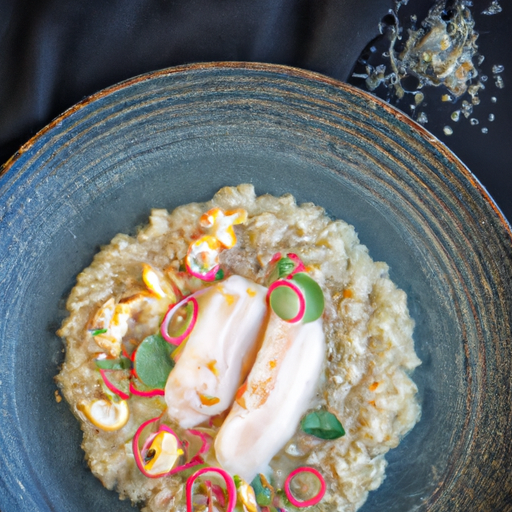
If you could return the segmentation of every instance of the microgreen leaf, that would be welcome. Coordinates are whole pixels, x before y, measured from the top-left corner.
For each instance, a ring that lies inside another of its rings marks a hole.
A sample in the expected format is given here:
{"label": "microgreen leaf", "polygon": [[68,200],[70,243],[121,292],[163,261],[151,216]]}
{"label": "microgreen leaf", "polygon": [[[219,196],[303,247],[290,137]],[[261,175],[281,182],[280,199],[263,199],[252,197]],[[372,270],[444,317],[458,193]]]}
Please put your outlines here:
{"label": "microgreen leaf", "polygon": [[106,333],[109,330],[107,329],[98,329],[91,332],[92,336],[95,336]]}
{"label": "microgreen leaf", "polygon": [[[262,475],[258,474],[253,480],[250,485],[254,490],[256,498],[258,505],[263,506],[269,506],[272,502],[272,489],[267,486],[265,486],[262,480]],[[266,478],[265,481],[266,484]]]}
{"label": "microgreen leaf", "polygon": [[296,266],[296,263],[288,257],[286,256],[280,259],[277,263],[278,274],[278,278],[283,278],[287,276],[292,273]]}
{"label": "microgreen leaf", "polygon": [[125,370],[130,369],[132,364],[130,359],[123,356],[119,358],[114,358],[96,359],[95,361],[96,367],[100,369],[111,370]]}
{"label": "microgreen leaf", "polygon": [[345,435],[345,432],[343,426],[335,415],[326,410],[317,410],[306,415],[301,422],[301,428],[306,433],[325,440],[330,440],[339,438]]}
{"label": "microgreen leaf", "polygon": [[297,264],[290,258],[285,256],[280,258],[277,262],[271,264],[271,270],[268,276],[267,281],[268,286],[279,279],[285,278],[293,272]]}
{"label": "microgreen leaf", "polygon": [[170,372],[174,366],[174,362],[170,356],[175,347],[168,343],[159,333],[154,335],[149,336],[142,341],[136,351],[134,364],[136,373],[139,379],[147,386],[152,389],[164,389]]}

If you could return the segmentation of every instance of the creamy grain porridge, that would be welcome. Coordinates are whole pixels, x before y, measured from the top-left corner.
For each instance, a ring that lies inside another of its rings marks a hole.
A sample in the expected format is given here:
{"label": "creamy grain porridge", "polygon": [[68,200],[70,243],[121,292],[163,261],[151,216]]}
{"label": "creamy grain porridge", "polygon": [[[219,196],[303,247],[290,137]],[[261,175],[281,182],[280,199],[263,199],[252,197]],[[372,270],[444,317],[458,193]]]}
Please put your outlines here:
{"label": "creamy grain porridge", "polygon": [[290,511],[297,505],[313,511],[356,511],[385,477],[385,452],[395,447],[419,419],[420,409],[416,397],[417,389],[409,374],[419,363],[412,341],[413,323],[406,306],[406,294],[390,282],[387,264],[373,261],[352,227],[340,220],[331,221],[321,208],[309,203],[297,206],[293,197],[255,196],[252,185],[222,188],[209,203],[183,205],[172,212],[153,210],[148,224],[133,237],[119,234],[95,256],[93,263],[79,275],[67,303],[69,314],[58,334],[66,340],[66,359],[56,381],[85,432],[82,446],[92,472],[109,488],[138,504],[144,512],[184,511],[193,510]]}

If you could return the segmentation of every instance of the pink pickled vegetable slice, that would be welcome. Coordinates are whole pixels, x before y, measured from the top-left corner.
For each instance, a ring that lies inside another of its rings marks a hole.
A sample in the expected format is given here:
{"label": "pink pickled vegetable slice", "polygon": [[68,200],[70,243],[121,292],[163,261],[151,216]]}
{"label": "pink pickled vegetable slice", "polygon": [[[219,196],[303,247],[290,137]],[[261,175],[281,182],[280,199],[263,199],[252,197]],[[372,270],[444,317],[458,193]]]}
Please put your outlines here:
{"label": "pink pickled vegetable slice", "polygon": [[[295,507],[302,508],[311,506],[319,503],[325,494],[326,490],[326,485],[323,476],[314,468],[303,466],[305,467],[300,467],[290,473],[287,478],[284,485],[284,490],[288,499]],[[293,495],[290,489],[290,485],[293,478],[297,475],[304,472],[313,474],[319,481],[320,485],[320,491],[314,496],[308,500],[302,501],[297,500]]]}
{"label": "pink pickled vegetable slice", "polygon": [[200,455],[209,451],[211,445],[212,437],[207,434],[198,430],[190,429],[186,431],[200,438],[202,442],[202,446],[201,447],[198,451],[196,455]]}
{"label": "pink pickled vegetable slice", "polygon": [[157,417],[146,421],[140,426],[134,436],[132,443],[133,452],[136,464],[140,471],[148,478],[159,478],[171,474],[179,468],[174,468],[170,471],[164,473],[156,474],[149,473],[144,466],[144,458],[151,443],[159,432],[164,431],[169,433],[176,437],[178,446],[181,446],[181,441],[172,429],[171,429],[165,425],[160,426],[157,432],[151,434],[144,443],[142,451],[139,447],[139,438],[146,427],[160,420],[162,417]]}
{"label": "pink pickled vegetable slice", "polygon": [[273,311],[282,319],[288,322],[293,323],[300,321],[303,317],[306,309],[305,299],[302,290],[295,284],[288,280],[281,279],[272,283],[268,289],[267,296],[269,303]]}
{"label": "pink pickled vegetable slice", "polygon": [[165,396],[165,392],[163,389],[141,390],[135,387],[135,385],[131,381],[129,387],[131,395],[135,395],[144,397]]}
{"label": "pink pickled vegetable slice", "polygon": [[270,264],[276,263],[282,256],[281,252],[278,252],[274,254],[269,263]]}
{"label": "pink pickled vegetable slice", "polygon": [[219,256],[221,249],[221,244],[214,236],[205,235],[194,242],[190,244],[185,261],[186,268],[189,274],[204,281],[214,281],[219,267]]}
{"label": "pink pickled vegetable slice", "polygon": [[[163,338],[168,342],[174,345],[179,345],[187,338],[194,327],[197,320],[199,306],[194,296],[189,296],[184,299],[173,306],[167,312],[161,325],[160,331]],[[183,319],[183,309],[185,306],[185,316]]]}
{"label": "pink pickled vegetable slice", "polygon": [[193,504],[192,500],[193,494],[193,484],[197,478],[206,473],[212,472],[217,473],[224,479],[228,495],[228,504],[227,502],[226,512],[233,512],[236,504],[236,497],[237,495],[235,483],[231,475],[222,469],[217,467],[208,467],[197,470],[187,481],[186,488],[187,512],[193,512]]}
{"label": "pink pickled vegetable slice", "polygon": [[213,484],[212,483],[211,488],[211,489],[217,500],[222,507],[226,507],[226,500],[225,495],[223,489],[219,485]]}
{"label": "pink pickled vegetable slice", "polygon": [[268,264],[265,281],[268,286],[279,279],[285,279],[283,278],[291,279],[292,276],[299,272],[305,272],[305,266],[298,256],[294,253],[288,253],[285,257],[278,251],[272,258]]}
{"label": "pink pickled vegetable slice", "polygon": [[116,383],[109,379],[109,372],[116,372],[119,370],[109,370],[99,369],[102,378],[106,386],[110,391],[124,400],[128,400],[131,396],[114,384]]}
{"label": "pink pickled vegetable slice", "polygon": [[298,272],[303,272],[305,271],[305,267],[301,259],[294,253],[288,253],[287,256],[296,263],[296,267],[295,268],[291,274],[292,275]]}
{"label": "pink pickled vegetable slice", "polygon": [[210,282],[215,280],[216,278],[217,273],[220,269],[220,265],[215,265],[212,269],[207,272],[203,274],[195,271],[192,269],[188,263],[186,263],[186,266],[187,272],[191,275],[204,281]]}

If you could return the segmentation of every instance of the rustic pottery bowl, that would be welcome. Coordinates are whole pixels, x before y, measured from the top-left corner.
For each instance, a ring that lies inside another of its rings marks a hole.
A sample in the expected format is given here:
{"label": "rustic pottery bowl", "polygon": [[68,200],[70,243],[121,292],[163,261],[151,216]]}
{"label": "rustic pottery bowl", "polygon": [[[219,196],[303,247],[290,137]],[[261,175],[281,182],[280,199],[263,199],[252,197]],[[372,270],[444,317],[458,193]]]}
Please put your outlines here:
{"label": "rustic pottery bowl", "polygon": [[312,201],[324,207],[330,216],[352,222],[374,259],[389,262],[392,279],[407,292],[409,308],[416,321],[415,344],[423,363],[414,373],[422,404],[422,420],[387,458],[389,465],[384,485],[370,495],[361,511],[470,511],[512,510],[511,455],[512,398],[511,393],[512,239],[509,225],[477,180],[440,142],[401,113],[368,94],[325,77],[297,69],[258,64],[199,64],[156,72],[133,79],[99,93],[67,111],[26,144],[3,168],[0,184],[0,374],[1,384],[0,445],[0,508],[3,512],[46,511],[131,511],[132,506],[101,486],[84,464],[79,426],[65,402],[56,403],[54,377],[63,358],[63,345],[55,333],[63,317],[63,304],[78,272],[90,263],[95,252],[118,232],[133,232],[154,207],[171,209],[182,203],[207,200],[221,186],[252,182],[258,193],[293,193],[299,202]]}

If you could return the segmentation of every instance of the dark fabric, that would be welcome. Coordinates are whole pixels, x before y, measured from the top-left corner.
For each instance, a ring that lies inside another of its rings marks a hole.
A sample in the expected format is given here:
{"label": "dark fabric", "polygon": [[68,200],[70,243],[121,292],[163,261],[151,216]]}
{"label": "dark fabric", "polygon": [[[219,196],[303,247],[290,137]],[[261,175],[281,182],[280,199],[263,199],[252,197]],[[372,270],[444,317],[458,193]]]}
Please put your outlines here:
{"label": "dark fabric", "polygon": [[[84,97],[112,84],[145,72],[186,63],[223,60],[271,62],[290,65],[320,72],[343,81],[350,81],[351,72],[365,46],[379,35],[378,24],[393,5],[393,0],[0,0],[0,162],[4,162],[23,143],[55,117]],[[487,106],[474,116],[481,122],[477,127],[461,122],[451,137],[445,137],[442,131],[454,106],[440,103],[441,90],[431,94],[426,110],[430,118],[426,128],[446,142],[488,188],[508,217],[512,219],[512,146],[509,142],[512,122],[512,4],[503,0],[499,1],[504,11],[494,16],[479,15],[492,0],[474,0],[473,10],[480,35],[479,42],[490,77],[488,92],[482,97]],[[493,63],[504,65],[505,90],[494,90],[490,68]],[[410,0],[409,4],[426,13],[433,0]],[[490,111],[497,117],[486,136],[480,132]],[[490,99],[495,93],[499,103],[491,106]]]}
{"label": "dark fabric", "polygon": [[4,161],[19,144],[57,115],[84,97],[112,84],[142,73],[166,67],[193,62],[227,60],[279,63],[315,70],[345,81],[356,59],[368,40],[376,35],[379,20],[391,5],[391,0],[374,0],[363,2],[358,0],[214,0],[2,0],[0,23],[0,158]]}

